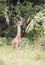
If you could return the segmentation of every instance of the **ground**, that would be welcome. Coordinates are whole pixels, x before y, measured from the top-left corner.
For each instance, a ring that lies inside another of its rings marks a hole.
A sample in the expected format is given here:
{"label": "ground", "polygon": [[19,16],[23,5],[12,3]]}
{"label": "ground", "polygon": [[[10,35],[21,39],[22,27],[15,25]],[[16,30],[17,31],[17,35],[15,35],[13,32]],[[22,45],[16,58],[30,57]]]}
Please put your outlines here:
{"label": "ground", "polygon": [[1,46],[0,49],[0,65],[45,65],[45,50],[44,50],[41,48],[35,47],[37,48],[31,48],[33,47],[27,48],[22,48],[18,50],[18,53],[15,49],[14,51],[11,46],[5,45],[7,46]]}

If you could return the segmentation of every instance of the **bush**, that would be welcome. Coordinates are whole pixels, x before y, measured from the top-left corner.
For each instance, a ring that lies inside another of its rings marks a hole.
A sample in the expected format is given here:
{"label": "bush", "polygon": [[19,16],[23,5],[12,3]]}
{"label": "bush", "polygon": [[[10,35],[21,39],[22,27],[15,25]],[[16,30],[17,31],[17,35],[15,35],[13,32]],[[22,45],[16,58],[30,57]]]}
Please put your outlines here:
{"label": "bush", "polygon": [[6,38],[6,37],[1,38],[0,36],[0,46],[9,45],[11,45],[12,38],[10,37]]}
{"label": "bush", "polygon": [[38,37],[36,36],[40,36],[44,34],[45,28],[45,20],[44,22],[45,18],[45,15],[44,17],[45,13],[45,9],[41,11],[38,11],[40,12],[35,15],[37,16],[34,16],[34,17],[29,24],[26,29],[26,33],[27,32],[29,37],[35,38],[35,36]]}

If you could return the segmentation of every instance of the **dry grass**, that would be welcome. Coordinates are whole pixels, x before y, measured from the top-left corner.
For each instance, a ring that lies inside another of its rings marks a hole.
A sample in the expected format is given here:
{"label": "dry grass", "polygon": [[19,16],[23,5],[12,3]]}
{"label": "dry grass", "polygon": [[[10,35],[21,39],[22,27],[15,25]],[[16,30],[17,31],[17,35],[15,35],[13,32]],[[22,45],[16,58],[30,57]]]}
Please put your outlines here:
{"label": "dry grass", "polygon": [[18,53],[15,49],[14,51],[11,46],[3,46],[5,47],[0,47],[0,65],[45,65],[45,51],[43,49],[39,48],[32,49],[34,48],[30,47],[32,48],[25,48],[27,49],[21,48],[23,49],[18,50]]}

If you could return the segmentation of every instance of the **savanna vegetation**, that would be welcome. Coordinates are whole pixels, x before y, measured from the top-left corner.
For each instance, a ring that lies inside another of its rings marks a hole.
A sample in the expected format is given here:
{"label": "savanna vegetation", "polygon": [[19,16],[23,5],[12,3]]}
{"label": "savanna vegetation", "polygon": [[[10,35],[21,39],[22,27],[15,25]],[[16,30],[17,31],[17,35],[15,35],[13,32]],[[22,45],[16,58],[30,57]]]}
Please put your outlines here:
{"label": "savanna vegetation", "polygon": [[[16,1],[12,0],[0,0],[0,65],[45,65],[45,0],[14,0]],[[16,23],[17,25],[17,20],[20,20],[20,17],[24,18],[23,19],[23,24],[21,28],[21,36],[22,34],[21,43],[21,47],[18,51],[18,53],[16,49],[17,48],[13,49],[11,44],[13,39],[16,37],[17,33],[17,28]]]}

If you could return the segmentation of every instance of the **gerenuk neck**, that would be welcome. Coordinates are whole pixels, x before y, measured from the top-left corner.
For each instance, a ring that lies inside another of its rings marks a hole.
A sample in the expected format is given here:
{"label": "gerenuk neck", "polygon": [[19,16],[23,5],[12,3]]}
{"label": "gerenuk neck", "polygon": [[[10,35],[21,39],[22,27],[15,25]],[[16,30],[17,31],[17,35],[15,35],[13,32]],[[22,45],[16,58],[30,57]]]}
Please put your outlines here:
{"label": "gerenuk neck", "polygon": [[21,38],[21,25],[19,23],[17,26],[17,36],[20,36]]}

